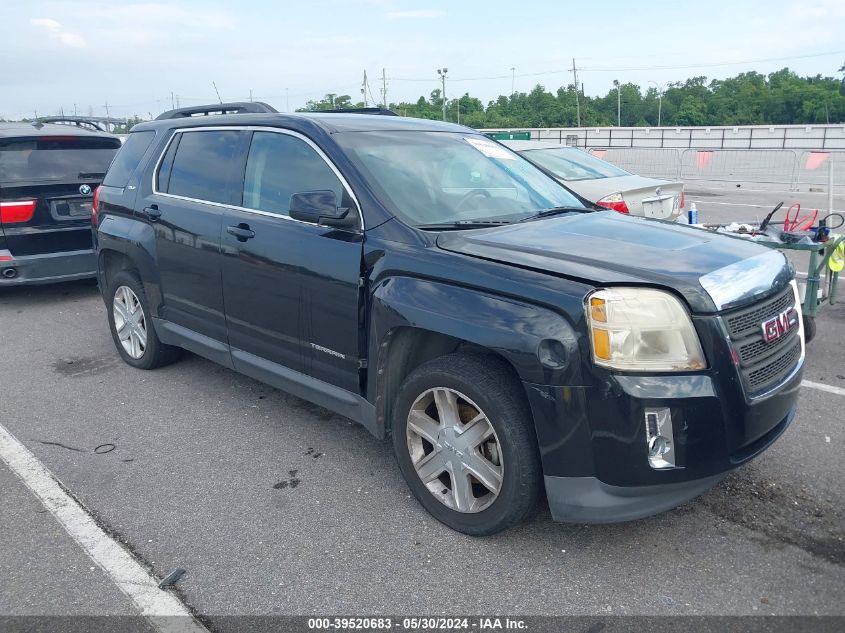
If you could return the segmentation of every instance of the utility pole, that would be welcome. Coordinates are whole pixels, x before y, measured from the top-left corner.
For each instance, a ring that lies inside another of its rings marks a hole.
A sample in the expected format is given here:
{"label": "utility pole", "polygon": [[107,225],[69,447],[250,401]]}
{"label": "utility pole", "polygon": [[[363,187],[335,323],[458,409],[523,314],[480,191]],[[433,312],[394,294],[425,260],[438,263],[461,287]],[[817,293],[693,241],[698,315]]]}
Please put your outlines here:
{"label": "utility pole", "polygon": [[618,80],[614,80],[613,83],[617,90],[617,127],[621,127],[621,100],[620,83]]}
{"label": "utility pole", "polygon": [[442,99],[442,120],[446,122],[446,95],[445,84],[447,76],[448,68],[443,68],[441,69],[437,69],[438,74],[441,78],[442,86],[442,91],[441,95]]}
{"label": "utility pole", "polygon": [[252,102],[253,100],[253,92],[251,88],[249,91],[249,101]]}
{"label": "utility pole", "polygon": [[363,74],[363,80],[361,90],[364,100],[364,106],[366,107],[368,106],[367,87],[367,73],[365,68]]}
{"label": "utility pole", "polygon": [[515,93],[515,67],[511,67],[510,69],[512,72],[512,83],[511,96],[512,98]]}
{"label": "utility pole", "polygon": [[176,109],[174,94],[172,90],[171,93],[171,105],[172,109]]}
{"label": "utility pole", "polygon": [[110,118],[109,107],[107,101],[106,101],[104,105],[104,107],[106,111],[106,120],[107,118],[106,125],[106,130],[109,131],[110,129],[110,124],[108,120]]}
{"label": "utility pole", "polygon": [[573,57],[572,62],[572,69],[576,100],[576,115],[577,127],[581,127],[580,111],[579,88],[578,90],[577,72],[575,64],[575,60]]}
{"label": "utility pole", "polygon": [[658,101],[658,114],[657,127],[661,127],[662,109],[662,98],[665,86],[665,84],[659,84],[655,81],[651,80],[647,83],[655,84],[654,85],[657,91]]}
{"label": "utility pole", "polygon": [[76,118],[77,114],[77,106],[74,102],[74,115]]}
{"label": "utility pole", "polygon": [[386,75],[385,68],[383,68],[382,77],[383,86],[382,87],[382,95],[383,105],[384,109],[387,109],[387,94],[386,79]]}

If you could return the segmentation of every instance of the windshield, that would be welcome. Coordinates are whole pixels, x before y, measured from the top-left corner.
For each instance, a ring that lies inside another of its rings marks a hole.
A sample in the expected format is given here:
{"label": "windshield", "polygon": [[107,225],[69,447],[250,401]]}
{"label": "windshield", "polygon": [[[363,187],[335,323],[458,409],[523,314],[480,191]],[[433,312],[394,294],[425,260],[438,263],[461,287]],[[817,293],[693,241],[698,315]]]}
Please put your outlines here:
{"label": "windshield", "polygon": [[507,148],[482,136],[470,133],[401,131],[336,133],[335,138],[377,190],[380,198],[392,213],[413,226],[486,220],[497,221],[516,221],[553,207],[585,207],[574,195],[554,180]]}
{"label": "windshield", "polygon": [[611,177],[628,176],[630,173],[579,149],[561,147],[526,150],[522,152],[531,160],[550,171],[560,178],[573,181],[607,178]]}

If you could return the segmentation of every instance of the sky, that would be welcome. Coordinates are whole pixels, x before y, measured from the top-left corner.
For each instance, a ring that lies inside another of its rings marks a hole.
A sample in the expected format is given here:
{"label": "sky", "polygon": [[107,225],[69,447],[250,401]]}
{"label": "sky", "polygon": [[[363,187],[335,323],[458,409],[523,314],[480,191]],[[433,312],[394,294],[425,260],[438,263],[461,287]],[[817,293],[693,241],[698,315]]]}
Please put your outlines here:
{"label": "sky", "polygon": [[501,0],[440,2],[432,0],[181,1],[161,2],[0,0],[0,117],[14,119],[60,113],[106,115],[119,116],[156,116],[178,100],[182,106],[216,102],[215,84],[223,101],[265,100],[283,112],[329,93],[348,94],[358,102],[365,69],[372,98],[381,101],[382,69],[386,69],[388,101],[414,100],[440,86],[437,69],[447,67],[447,98],[468,92],[486,102],[514,89],[525,93],[539,83],[551,91],[570,83],[573,56],[587,95],[607,94],[614,79],[647,87],[701,75],[717,79],[748,71],[767,73],[787,66],[802,75],[836,76],[845,59],[845,0],[714,0],[687,2],[578,1],[508,2]]}

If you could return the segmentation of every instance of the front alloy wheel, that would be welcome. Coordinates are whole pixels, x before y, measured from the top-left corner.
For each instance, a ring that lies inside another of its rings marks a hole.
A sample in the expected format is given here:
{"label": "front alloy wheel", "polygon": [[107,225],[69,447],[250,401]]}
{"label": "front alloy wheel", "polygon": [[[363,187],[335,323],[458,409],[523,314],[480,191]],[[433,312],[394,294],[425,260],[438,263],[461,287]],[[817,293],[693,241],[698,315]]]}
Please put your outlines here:
{"label": "front alloy wheel", "polygon": [[434,517],[455,530],[477,536],[493,534],[517,524],[529,516],[537,506],[542,489],[542,474],[531,412],[518,376],[504,360],[491,354],[454,352],[422,363],[405,378],[396,395],[392,410],[391,433],[397,463],[413,495]]}
{"label": "front alloy wheel", "polygon": [[120,285],[115,292],[113,302],[113,314],[115,330],[121,345],[126,353],[130,358],[138,360],[144,355],[147,344],[147,328],[146,319],[141,302],[131,288],[125,285]]}
{"label": "front alloy wheel", "polygon": [[464,513],[477,513],[489,507],[497,498],[501,489],[504,472],[501,446],[494,429],[488,418],[475,403],[463,394],[450,388],[439,387],[427,390],[418,397],[410,409],[406,426],[407,444],[412,462],[418,476],[434,497],[449,508]]}

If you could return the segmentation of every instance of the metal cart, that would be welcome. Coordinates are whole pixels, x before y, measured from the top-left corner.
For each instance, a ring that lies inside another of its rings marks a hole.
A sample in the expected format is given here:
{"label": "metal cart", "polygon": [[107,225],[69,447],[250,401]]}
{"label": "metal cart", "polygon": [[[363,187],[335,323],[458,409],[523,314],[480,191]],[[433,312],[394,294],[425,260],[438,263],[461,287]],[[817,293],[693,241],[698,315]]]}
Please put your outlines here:
{"label": "metal cart", "polygon": [[763,240],[756,240],[762,245],[779,250],[802,251],[809,254],[806,282],[802,307],[805,335],[805,339],[809,342],[816,335],[816,327],[815,318],[820,306],[824,304],[834,305],[836,300],[839,272],[831,270],[828,265],[829,260],[839,245],[845,243],[845,234],[821,243],[806,244],[798,243],[787,243]]}

